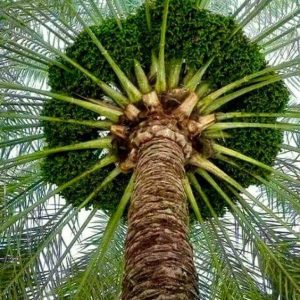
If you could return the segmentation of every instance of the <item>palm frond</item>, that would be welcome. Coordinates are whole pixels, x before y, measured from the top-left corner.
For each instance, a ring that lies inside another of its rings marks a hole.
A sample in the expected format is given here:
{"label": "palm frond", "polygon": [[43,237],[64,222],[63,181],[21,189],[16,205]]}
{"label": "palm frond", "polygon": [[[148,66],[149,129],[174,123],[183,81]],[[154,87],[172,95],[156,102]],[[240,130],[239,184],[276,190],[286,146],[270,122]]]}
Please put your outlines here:
{"label": "palm frond", "polygon": [[102,260],[103,259],[108,248],[109,244],[113,237],[115,231],[122,216],[127,204],[130,199],[134,184],[135,177],[132,175],[131,179],[126,188],[114,215],[110,218],[105,230],[101,241],[94,254],[91,258],[86,269],[81,276],[82,276],[78,284],[78,287],[74,295],[74,299],[82,299],[82,296],[86,294],[84,293],[91,294],[86,292],[86,289],[94,288],[93,284],[97,276],[95,276],[95,270],[96,272],[95,265],[97,264],[101,264]]}

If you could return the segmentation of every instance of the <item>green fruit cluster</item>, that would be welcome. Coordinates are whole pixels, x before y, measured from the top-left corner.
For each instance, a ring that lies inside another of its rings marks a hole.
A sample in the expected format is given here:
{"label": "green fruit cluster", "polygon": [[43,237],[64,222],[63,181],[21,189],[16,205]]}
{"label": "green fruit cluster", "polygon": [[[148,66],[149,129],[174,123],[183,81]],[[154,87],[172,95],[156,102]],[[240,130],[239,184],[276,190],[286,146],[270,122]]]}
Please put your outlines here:
{"label": "green fruit cluster", "polygon": [[[183,78],[187,72],[197,70],[213,56],[214,60],[206,72],[204,80],[209,82],[212,88],[216,89],[247,75],[266,67],[266,62],[257,45],[249,41],[242,31],[232,34],[237,28],[237,24],[232,17],[214,14],[206,10],[198,10],[192,1],[170,0],[165,46],[166,62],[176,59],[184,59]],[[162,1],[153,1],[150,8],[151,22],[150,31],[147,25],[145,7],[141,6],[136,12],[121,20],[122,30],[113,19],[108,19],[98,26],[91,26],[92,30],[116,62],[134,83],[133,59],[138,60],[145,70],[149,71],[151,62],[151,51],[158,53],[163,7]],[[236,129],[228,131],[232,138],[216,140],[217,142],[267,164],[272,165],[282,143],[282,133],[271,129],[255,129]],[[288,92],[282,81],[259,89],[238,98],[218,110],[224,112],[242,111],[253,112],[280,112],[284,110],[289,98]],[[54,154],[43,162],[43,172],[46,180],[59,185],[84,171],[99,159],[101,153],[86,150],[62,154]],[[118,79],[87,33],[82,31],[71,46],[66,49],[66,54],[103,81],[119,86]],[[103,94],[99,87],[83,74],[63,60],[58,59],[72,71],[66,71],[56,66],[49,67],[49,83],[53,91],[75,96],[101,98]],[[49,146],[63,145],[93,139],[101,134],[99,130],[71,124],[44,122],[46,139]],[[61,193],[67,201],[78,206],[93,189],[99,185],[111,168],[107,167]],[[96,120],[97,116],[91,112],[71,104],[67,104],[54,100],[49,100],[42,111],[44,115],[86,120]],[[121,197],[129,175],[121,175],[90,203],[104,209],[113,210]],[[245,187],[258,183],[248,173],[216,160],[216,164]],[[218,215],[223,215],[227,206],[223,198],[216,193],[203,179],[197,177]],[[242,169],[266,177],[267,173],[256,167],[240,161],[236,161]],[[203,202],[195,192],[201,212],[206,219],[211,216]],[[274,122],[276,119],[244,119],[247,121]]]}

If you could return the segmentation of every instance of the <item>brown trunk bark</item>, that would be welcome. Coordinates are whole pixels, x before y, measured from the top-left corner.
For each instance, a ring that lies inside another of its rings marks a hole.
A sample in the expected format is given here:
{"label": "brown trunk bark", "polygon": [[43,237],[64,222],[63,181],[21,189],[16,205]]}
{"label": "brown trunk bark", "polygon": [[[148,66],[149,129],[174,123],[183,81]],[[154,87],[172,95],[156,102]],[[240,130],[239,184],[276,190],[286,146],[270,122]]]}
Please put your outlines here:
{"label": "brown trunk bark", "polygon": [[156,137],[144,143],[139,150],[139,156],[136,168],[136,180],[134,192],[132,197],[128,215],[128,231],[125,248],[125,274],[123,282],[122,300],[131,300],[158,299],[191,300],[198,299],[197,286],[197,278],[193,260],[192,248],[188,241],[188,215],[187,202],[182,183],[182,178],[184,174],[184,154],[182,148],[174,141],[164,137]]}

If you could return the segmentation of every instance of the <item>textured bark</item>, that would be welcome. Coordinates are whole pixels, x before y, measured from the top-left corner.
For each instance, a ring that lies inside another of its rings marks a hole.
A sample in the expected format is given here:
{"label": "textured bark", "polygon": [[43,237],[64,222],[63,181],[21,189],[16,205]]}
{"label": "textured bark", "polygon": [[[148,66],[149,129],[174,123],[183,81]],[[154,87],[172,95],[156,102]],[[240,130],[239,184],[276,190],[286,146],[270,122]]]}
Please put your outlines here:
{"label": "textured bark", "polygon": [[122,300],[129,300],[160,299],[189,300],[198,299],[196,271],[193,262],[193,255],[192,248],[188,241],[188,215],[187,202],[182,183],[182,178],[184,174],[184,154],[182,148],[177,142],[164,137],[155,137],[141,145],[136,170],[136,180],[134,192],[132,197],[128,215],[128,231],[125,248],[125,274],[123,282],[123,289]]}

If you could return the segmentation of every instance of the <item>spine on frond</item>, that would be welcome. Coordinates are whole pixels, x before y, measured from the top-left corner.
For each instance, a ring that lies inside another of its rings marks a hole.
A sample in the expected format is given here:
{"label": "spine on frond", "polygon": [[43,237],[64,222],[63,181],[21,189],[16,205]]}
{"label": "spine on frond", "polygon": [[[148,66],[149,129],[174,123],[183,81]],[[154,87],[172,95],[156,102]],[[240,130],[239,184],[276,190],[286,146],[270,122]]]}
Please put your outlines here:
{"label": "spine on frond", "polygon": [[71,97],[63,95],[42,90],[24,86],[17,84],[2,82],[0,82],[0,88],[17,90],[24,91],[32,92],[37,94],[44,95],[49,97],[76,105],[80,106],[87,109],[95,112],[110,119],[111,121],[116,122],[123,113],[116,106],[115,108],[106,104],[100,102],[97,104],[92,103]]}
{"label": "spine on frond", "polygon": [[[198,105],[199,109],[205,105],[207,105],[217,99],[224,94],[229,92],[240,87],[245,84],[250,84],[255,83],[258,79],[258,81],[265,80],[265,81],[275,79],[277,76],[279,81],[279,75],[273,73],[279,71],[292,67],[299,66],[300,62],[300,58],[296,58],[289,61],[281,63],[277,65],[272,67],[268,67],[260,71],[247,75],[242,78],[235,81],[211,93],[204,98]],[[289,73],[291,74],[281,75],[281,78],[284,78],[285,76],[289,77],[297,74]],[[267,77],[262,76],[266,75]]]}
{"label": "spine on frond", "polygon": [[156,55],[154,50],[152,50],[151,55],[151,62],[149,78],[151,82],[153,80],[156,78],[157,78],[158,66],[158,59]]}
{"label": "spine on frond", "polygon": [[[211,205],[207,196],[201,187],[198,181],[193,173],[190,172],[187,174],[188,180],[199,194],[201,197],[201,198],[205,203],[208,208],[209,208],[210,212],[214,218],[215,222],[219,222],[217,214]],[[197,210],[200,212],[198,207],[195,212],[194,206],[195,207],[198,206],[196,201],[197,200],[193,199],[193,203],[191,203],[191,205],[195,213],[195,215]],[[220,227],[221,229],[221,226]]]}
{"label": "spine on frond", "polygon": [[232,149],[225,147],[215,143],[213,143],[212,146],[216,153],[215,152],[216,157],[219,153],[222,154],[233,157],[240,160],[244,161],[256,166],[269,172],[272,174],[278,175],[280,177],[294,183],[299,184],[299,180],[298,180],[291,176],[281,172],[257,160],[252,158]]}
{"label": "spine on frond", "polygon": [[208,130],[217,131],[229,129],[240,128],[268,128],[277,130],[290,131],[299,131],[300,129],[300,124],[284,123],[277,122],[273,123],[261,123],[233,122],[223,122],[225,123],[218,122],[220,123],[212,124],[209,128],[208,126]]}
{"label": "spine on frond", "polygon": [[[227,203],[232,209],[234,216],[237,215],[239,223],[244,227],[245,226],[250,230],[251,230],[258,240],[260,239],[252,224],[246,219],[240,207],[236,205],[228,195],[210,175],[207,171],[202,169],[197,169],[197,173],[205,179],[218,193]],[[240,185],[232,179],[232,182],[226,185],[229,190],[233,193],[237,193],[239,195],[238,198],[242,208],[257,216],[254,220],[257,226],[261,227],[265,223],[263,219],[258,215],[256,215],[253,209],[236,191],[236,186]],[[270,234],[274,237],[274,234],[271,230]],[[228,178],[231,179],[228,175],[225,180],[226,182]]]}
{"label": "spine on frond", "polygon": [[120,82],[122,86],[128,95],[129,98],[132,103],[137,102],[142,99],[141,98],[142,96],[140,92],[132,83],[125,74],[120,68],[107,51],[103,46],[96,36],[89,27],[85,27],[90,36],[93,41],[107,61],[119,79]]}
{"label": "spine on frond", "polygon": [[201,81],[203,76],[208,68],[212,62],[214,58],[215,57],[213,57],[193,75],[193,77],[188,80],[185,84],[185,88],[193,92],[195,91],[198,85]]}
{"label": "spine on frond", "polygon": [[171,60],[168,66],[168,72],[167,81],[167,85],[168,89],[173,89],[178,87],[180,81],[180,77],[182,66],[182,59],[173,59],[175,60]]}
{"label": "spine on frond", "polygon": [[249,118],[253,117],[272,118],[300,118],[300,112],[294,111],[283,111],[285,112],[277,113],[254,113],[240,112],[220,113],[216,113],[216,119],[219,121],[235,118]]}
{"label": "spine on frond", "polygon": [[59,153],[73,151],[89,149],[97,149],[110,148],[112,147],[111,142],[112,141],[111,137],[106,137],[102,138],[85,142],[79,143],[63,146],[51,148],[39,151],[29,154],[20,156],[6,160],[5,162],[0,164],[5,166],[5,168],[12,167],[17,165],[22,164],[35,160],[54,154]]}
{"label": "spine on frond", "polygon": [[145,7],[146,19],[148,30],[151,31],[151,17],[150,8],[151,4],[150,1],[152,0],[146,0],[145,3]]}
{"label": "spine on frond", "polygon": [[148,79],[142,67],[138,61],[136,60],[134,60],[134,66],[136,78],[141,92],[143,93],[141,94],[146,94],[150,93],[151,89],[151,87],[148,81]]}
{"label": "spine on frond", "polygon": [[188,179],[187,177],[183,179],[183,186],[188,199],[191,206],[196,216],[196,217],[201,224],[202,222],[203,224],[204,220],[201,215],[197,202],[193,194],[193,192]]}
{"label": "spine on frond", "polygon": [[159,52],[158,69],[156,85],[155,87],[157,92],[161,92],[166,91],[166,80],[165,59],[165,44],[166,36],[167,24],[167,20],[169,4],[169,0],[164,0],[164,7],[162,23],[161,28],[161,32],[159,48]]}
{"label": "spine on frond", "polygon": [[111,87],[107,84],[99,79],[91,73],[76,62],[63,53],[57,50],[55,50],[55,52],[72,65],[79,70],[88,77],[94,82],[102,89],[104,93],[116,102],[120,107],[124,107],[128,103],[128,99],[123,95],[116,90]]}
{"label": "spine on frond", "polygon": [[232,138],[232,134],[231,136],[229,133],[221,131],[204,131],[203,134],[203,136],[208,138],[215,139],[219,139],[224,140],[230,138]]}
{"label": "spine on frond", "polygon": [[204,101],[200,101],[198,105],[199,109],[200,112],[203,113],[207,114],[212,112],[216,110],[220,107],[229,102],[245,94],[263,87],[268,85],[279,81],[282,79],[280,76],[275,75],[271,77],[273,78],[254,84],[250,85],[237,91],[222,97],[216,100],[217,99],[213,96],[209,95],[202,100]]}
{"label": "spine on frond", "polygon": [[[117,76],[121,84],[128,96],[131,102],[137,102],[142,99],[141,98],[142,96],[140,92],[133,84],[128,78],[111,56],[91,29],[87,25],[84,20],[80,17],[78,13],[76,13],[76,16],[78,20],[83,26],[85,30],[88,34],[93,42],[97,47],[103,56],[109,64]],[[74,9],[74,6],[70,5],[71,9],[75,10]],[[111,3],[109,0],[108,4]]]}
{"label": "spine on frond", "polygon": [[[213,101],[217,99],[224,94],[225,94],[241,86],[246,83],[251,82],[251,80],[256,78],[260,76],[265,74],[260,71],[250,75],[248,75],[244,77],[243,78],[229,84],[213,92],[207,96],[200,102],[198,106],[199,108],[209,104],[213,102]],[[266,68],[266,72],[270,72],[270,70]]]}
{"label": "spine on frond", "polygon": [[[108,129],[113,123],[109,121],[95,121],[85,120],[67,119],[54,117],[46,116],[41,115],[41,116],[37,115],[23,114],[17,113],[13,111],[14,112],[10,112],[0,113],[0,118],[4,118],[3,117],[11,119],[22,119],[35,120],[39,120],[51,122],[65,123],[81,125],[88,126],[93,128]],[[20,106],[20,103],[17,104]]]}
{"label": "spine on frond", "polygon": [[189,67],[186,71],[185,69],[185,75],[183,79],[183,85],[185,85],[188,81],[192,79],[196,72],[194,69],[190,68]]}

